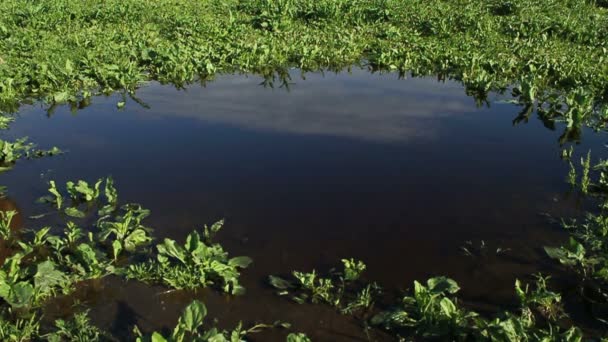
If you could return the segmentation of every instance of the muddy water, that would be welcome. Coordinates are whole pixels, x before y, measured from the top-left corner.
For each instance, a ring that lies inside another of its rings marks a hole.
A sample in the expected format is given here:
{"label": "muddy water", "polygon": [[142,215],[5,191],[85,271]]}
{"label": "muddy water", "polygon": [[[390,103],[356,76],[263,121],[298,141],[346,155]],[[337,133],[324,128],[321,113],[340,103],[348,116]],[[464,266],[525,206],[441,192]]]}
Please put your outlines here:
{"label": "muddy water", "polygon": [[[294,71],[289,86],[264,87],[257,76],[223,75],[203,86],[193,86],[181,91],[157,84],[146,85],[136,94],[145,107],[129,99],[124,110],[116,109],[120,96],[93,99],[91,106],[75,112],[63,106],[50,113],[37,106],[26,106],[9,133],[15,136],[28,135],[42,147],[58,146],[70,153],[49,159],[20,162],[14,170],[2,176],[2,183],[9,187],[11,201],[20,207],[23,218],[49,210],[33,201],[45,193],[47,180],[94,179],[112,174],[117,184],[122,202],[139,202],[153,212],[147,223],[155,229],[155,236],[183,239],[190,230],[224,217],[227,223],[218,239],[232,255],[250,255],[255,263],[241,275],[248,294],[235,299],[213,292],[181,293],[110,278],[82,286],[77,296],[91,307],[94,321],[123,339],[137,323],[144,331],[171,326],[184,306],[196,296],[204,300],[213,316],[226,326],[239,322],[287,320],[317,341],[363,340],[367,338],[354,321],[321,306],[300,306],[275,296],[264,282],[268,274],[287,274],[292,270],[326,270],[338,264],[341,258],[354,257],[369,265],[365,276],[391,290],[406,289],[414,280],[445,274],[460,282],[465,303],[487,312],[513,305],[513,285],[516,277],[527,279],[530,274],[552,267],[541,246],[560,242],[565,236],[541,214],[571,215],[580,212],[581,203],[564,182],[568,167],[560,160],[559,129],[551,132],[533,117],[527,124],[511,124],[521,108],[502,102],[503,96],[492,95],[485,106],[478,107],[459,84],[419,78],[402,80],[391,74],[379,75],[356,70],[349,74],[307,74],[304,80]],[[602,146],[604,137],[587,133],[577,152]],[[469,240],[476,251],[484,240],[485,255],[473,259],[460,250]],[[69,300],[55,302],[49,312],[68,312]],[[285,335],[281,332],[258,335],[255,340],[276,340]],[[509,249],[505,254],[495,255],[496,248]]]}

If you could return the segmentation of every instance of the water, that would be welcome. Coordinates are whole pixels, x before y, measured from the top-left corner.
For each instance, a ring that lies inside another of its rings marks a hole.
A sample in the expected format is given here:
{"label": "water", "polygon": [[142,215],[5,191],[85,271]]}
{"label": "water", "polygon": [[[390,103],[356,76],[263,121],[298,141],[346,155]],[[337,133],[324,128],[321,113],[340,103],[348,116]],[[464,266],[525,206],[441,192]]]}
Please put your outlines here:
{"label": "water", "polygon": [[[369,265],[365,276],[391,290],[409,288],[414,280],[436,275],[447,275],[460,282],[465,303],[485,312],[514,305],[513,281],[551,266],[541,247],[561,242],[565,235],[542,214],[575,215],[582,205],[564,181],[568,166],[560,160],[559,131],[548,130],[537,119],[515,126],[511,123],[521,108],[501,102],[506,97],[492,94],[488,106],[478,107],[458,83],[416,78],[403,80],[392,74],[373,74],[358,69],[349,74],[307,74],[305,80],[295,71],[288,87],[262,87],[260,77],[239,75],[221,76],[204,86],[191,86],[183,91],[153,83],[143,87],[136,96],[149,105],[147,109],[130,100],[122,111],[115,107],[121,96],[94,99],[92,105],[72,114],[68,107],[59,107],[50,115],[39,106],[25,106],[9,134],[16,137],[27,135],[41,147],[57,146],[70,152],[58,157],[21,162],[1,179],[11,190],[7,205],[18,207],[27,226],[40,224],[26,218],[49,210],[33,201],[45,194],[48,180],[90,179],[113,175],[123,202],[137,201],[153,211],[147,223],[155,229],[155,236],[182,240],[190,231],[224,217],[227,223],[218,239],[232,255],[250,255],[255,263],[241,275],[248,294],[235,299],[207,290],[195,294],[174,292],[110,278],[81,287],[78,298],[92,306],[94,322],[124,338],[136,323],[144,330],[173,326],[181,309],[196,296],[205,300],[211,315],[227,327],[241,320],[245,322],[285,320],[292,322],[295,330],[307,332],[314,340],[365,340],[365,335],[353,320],[321,306],[299,306],[276,296],[264,281],[269,274],[287,274],[294,270],[326,270],[339,264],[341,258],[354,257]],[[483,240],[488,247],[485,258],[468,258],[461,249],[469,240],[478,248]],[[603,137],[587,132],[578,152],[603,145]],[[48,315],[66,315],[70,301],[66,299],[51,303]],[[257,335],[258,340],[281,339],[284,331]],[[510,249],[505,255],[494,255],[497,248]]]}

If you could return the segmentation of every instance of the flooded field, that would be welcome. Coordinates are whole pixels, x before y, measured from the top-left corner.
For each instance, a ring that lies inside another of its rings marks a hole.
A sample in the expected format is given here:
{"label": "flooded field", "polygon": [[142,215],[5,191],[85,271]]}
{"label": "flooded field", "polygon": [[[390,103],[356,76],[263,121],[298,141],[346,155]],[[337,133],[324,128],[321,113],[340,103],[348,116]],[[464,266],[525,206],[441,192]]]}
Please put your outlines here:
{"label": "flooded field", "polygon": [[[74,296],[54,300],[46,306],[47,320],[66,316],[80,306],[90,307],[92,321],[118,338],[127,338],[135,324],[144,332],[172,328],[182,309],[194,298],[201,299],[222,327],[238,323],[289,321],[295,331],[304,331],[313,341],[391,339],[378,332],[368,337],[355,320],[328,307],[310,304],[299,305],[277,295],[267,281],[268,275],[288,275],[293,270],[329,270],[345,258],[361,259],[368,266],[363,279],[376,281],[389,293],[410,288],[413,281],[445,274],[463,287],[460,296],[466,305],[486,314],[518,306],[513,289],[516,278],[529,280],[532,273],[555,271],[556,265],[545,253],[542,246],[562,244],[568,234],[549,217],[578,216],[586,207],[586,201],[565,182],[569,166],[560,158],[563,127],[549,129],[533,115],[528,122],[513,123],[522,107],[505,102],[511,97],[493,93],[481,106],[458,83],[430,78],[400,78],[395,74],[373,74],[357,68],[351,72],[305,74],[293,69],[288,83],[271,86],[258,76],[221,75],[204,86],[193,85],[181,90],[155,83],[145,84],[123,108],[117,108],[121,95],[93,98],[90,106],[74,111],[62,105],[49,112],[45,106],[25,105],[8,134],[15,137],[30,136],[41,147],[59,146],[67,154],[18,163],[13,171],[2,176],[10,192],[0,205],[19,210],[18,218],[27,228],[60,221],[56,213],[37,220],[29,217],[49,212],[49,207],[34,201],[47,193],[49,179],[63,185],[68,180],[82,179],[91,181],[111,175],[120,191],[121,201],[139,203],[153,213],[146,221],[159,241],[166,237],[182,242],[190,231],[224,218],[227,223],[217,239],[231,255],[249,255],[254,263],[240,274],[246,295],[234,297],[213,290],[175,291],[111,277],[81,285]],[[575,151],[592,149],[601,157],[605,138],[588,130]],[[284,340],[287,331],[273,330],[250,336],[250,340]]]}

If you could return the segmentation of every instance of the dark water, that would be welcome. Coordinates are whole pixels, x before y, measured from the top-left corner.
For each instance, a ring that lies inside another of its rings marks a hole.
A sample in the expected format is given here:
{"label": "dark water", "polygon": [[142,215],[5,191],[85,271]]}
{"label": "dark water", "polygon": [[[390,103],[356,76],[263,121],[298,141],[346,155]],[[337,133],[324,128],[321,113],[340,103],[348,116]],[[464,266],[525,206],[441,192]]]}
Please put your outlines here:
{"label": "dark water", "polygon": [[[361,259],[369,266],[365,276],[392,290],[409,288],[413,280],[446,274],[461,283],[463,300],[483,311],[506,308],[514,303],[513,286],[516,277],[523,278],[551,266],[541,246],[560,243],[565,235],[541,214],[570,215],[579,212],[580,202],[564,181],[568,166],[560,160],[559,131],[550,131],[533,117],[527,124],[511,124],[521,108],[501,102],[502,96],[491,96],[488,106],[478,107],[459,84],[431,79],[398,79],[394,74],[378,75],[356,70],[350,74],[308,74],[305,81],[295,71],[289,89],[261,87],[261,77],[222,76],[205,87],[193,86],[183,91],[156,84],[146,85],[137,96],[151,107],[147,109],[129,100],[124,110],[115,109],[120,97],[96,98],[91,106],[72,114],[67,106],[59,108],[51,115],[37,106],[25,107],[9,133],[14,136],[27,135],[42,147],[58,146],[70,153],[55,158],[21,162],[1,179],[10,188],[10,205],[19,207],[23,218],[49,210],[33,201],[46,193],[47,180],[93,179],[113,175],[123,202],[137,201],[153,211],[147,223],[155,229],[155,236],[182,239],[192,230],[225,217],[227,224],[218,239],[232,255],[250,255],[255,263],[241,275],[248,294],[234,299],[206,290],[197,294],[172,292],[109,278],[80,288],[79,298],[91,305],[95,322],[123,337],[137,324],[144,330],[173,326],[181,309],[195,296],[205,300],[211,315],[227,326],[242,320],[247,323],[280,319],[292,322],[295,330],[307,332],[315,341],[366,340],[354,321],[322,306],[299,306],[277,296],[264,284],[267,274],[286,274],[293,270],[327,270],[346,257]],[[479,259],[465,256],[460,248],[469,241],[478,246],[483,239],[488,247],[488,255]],[[578,152],[603,145],[604,136],[587,134]],[[282,332],[258,335],[257,340],[281,339]],[[60,301],[54,305],[61,313],[70,303]],[[510,251],[498,257],[492,251],[499,247]],[[31,227],[40,224],[25,220]]]}

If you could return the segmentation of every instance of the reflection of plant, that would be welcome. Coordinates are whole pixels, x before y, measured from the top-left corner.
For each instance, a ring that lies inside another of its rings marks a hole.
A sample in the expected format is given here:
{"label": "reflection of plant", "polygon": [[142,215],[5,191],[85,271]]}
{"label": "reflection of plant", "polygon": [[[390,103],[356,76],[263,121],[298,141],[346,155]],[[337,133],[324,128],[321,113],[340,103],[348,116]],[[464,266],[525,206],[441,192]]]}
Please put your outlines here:
{"label": "reflection of plant", "polygon": [[[158,254],[156,260],[130,266],[127,273],[127,277],[149,282],[162,283],[177,289],[194,289],[214,285],[222,288],[225,292],[233,294],[243,294],[244,288],[238,283],[239,269],[248,267],[252,260],[247,257],[241,257],[229,258],[227,253],[223,250],[222,246],[208,239],[202,238],[196,231],[189,234],[184,245],[180,245],[175,241],[167,238],[161,243],[156,246]],[[221,223],[212,226],[212,230],[216,231],[221,228]],[[204,236],[209,236],[210,230],[206,229]]]}

